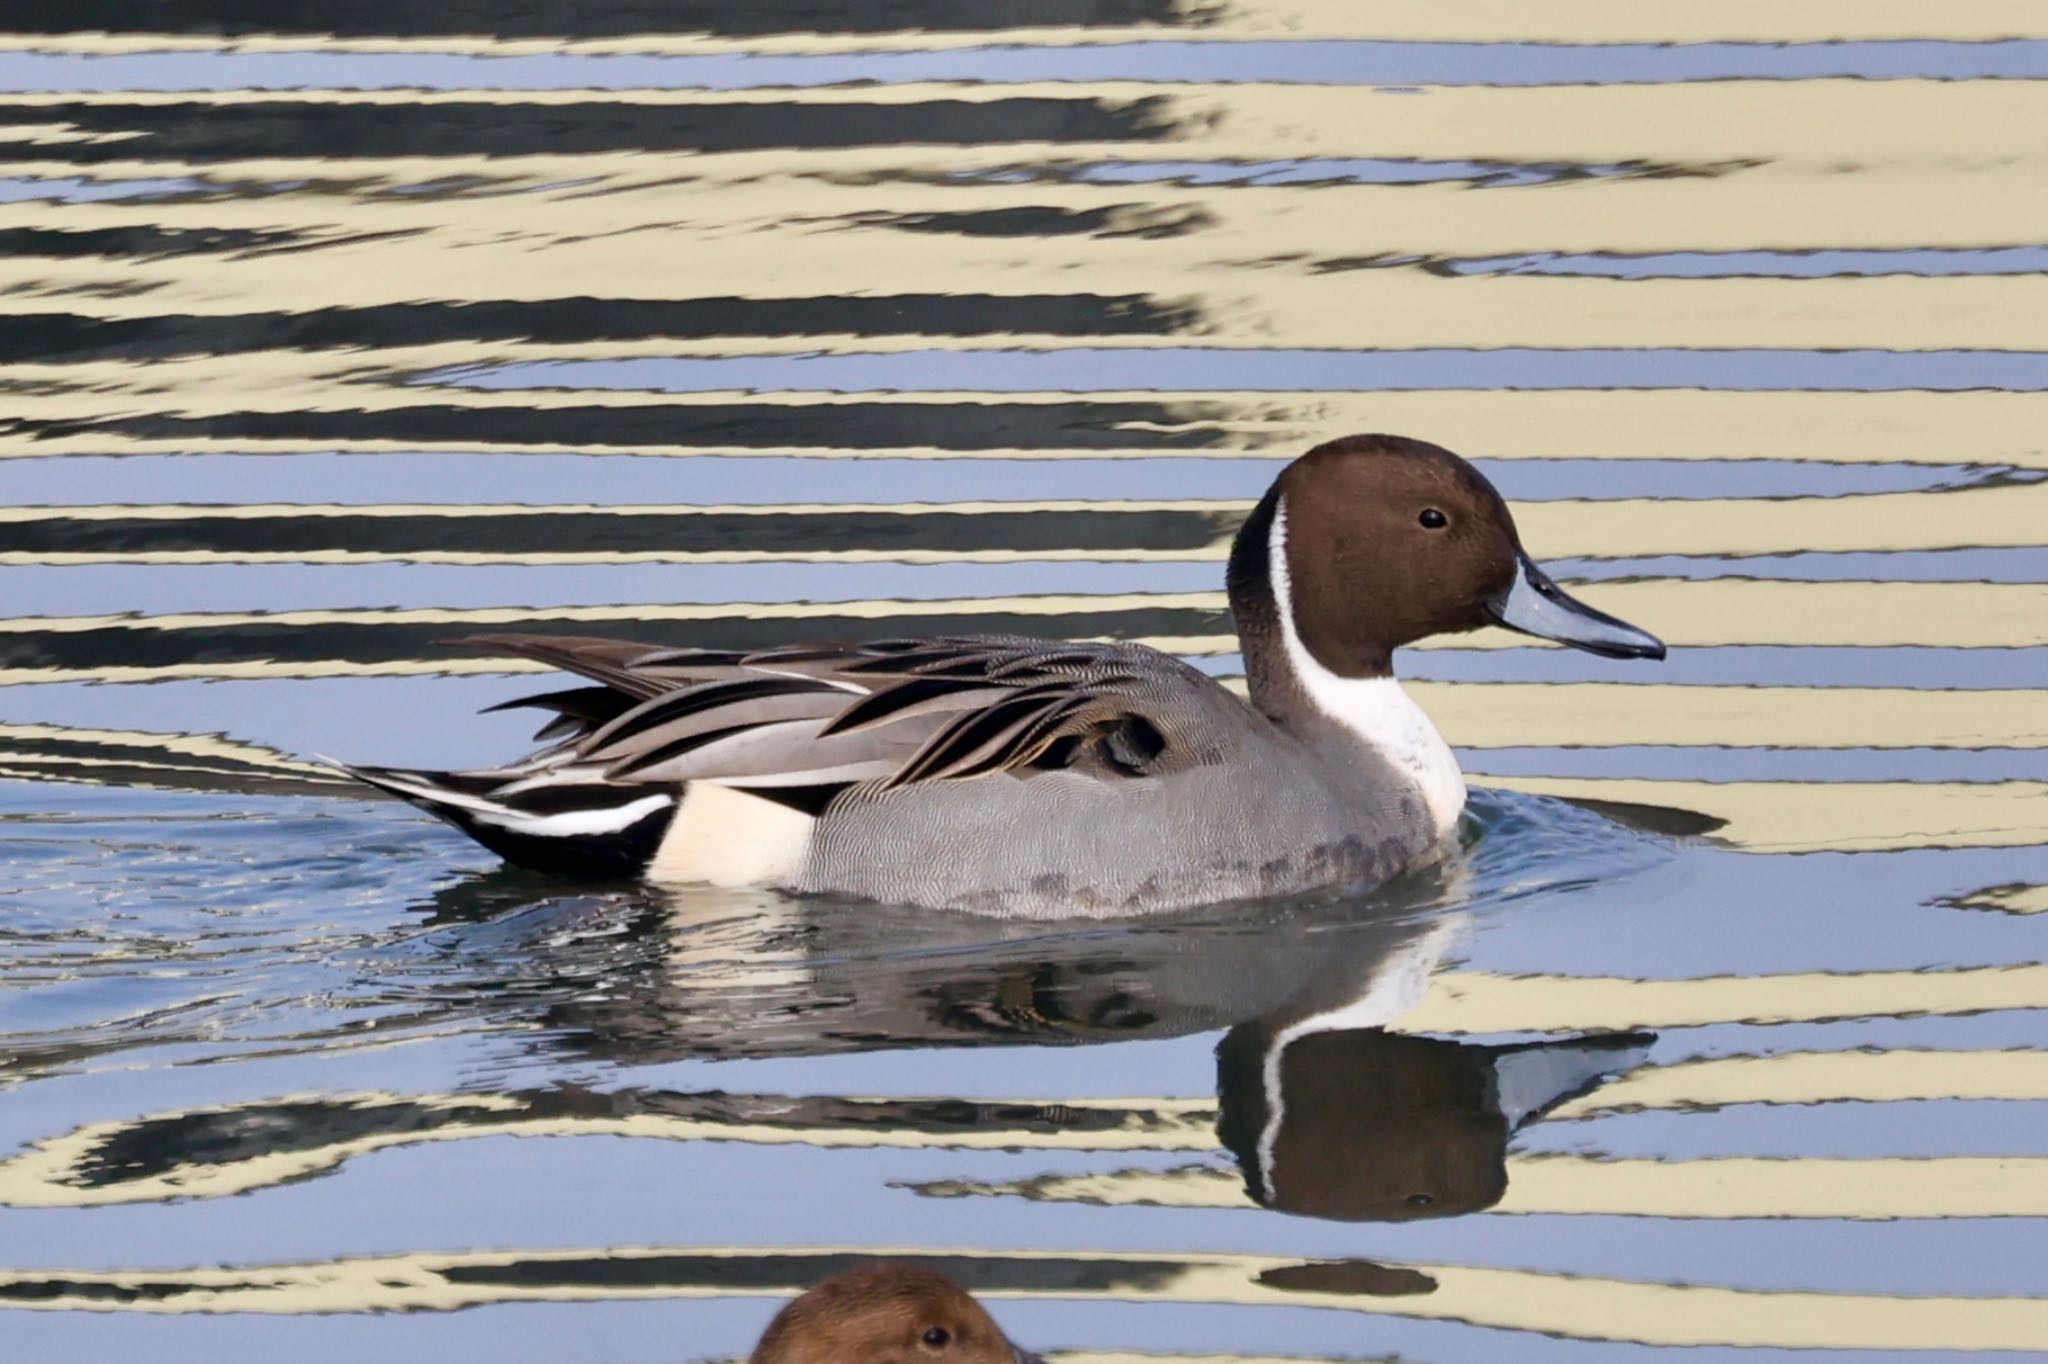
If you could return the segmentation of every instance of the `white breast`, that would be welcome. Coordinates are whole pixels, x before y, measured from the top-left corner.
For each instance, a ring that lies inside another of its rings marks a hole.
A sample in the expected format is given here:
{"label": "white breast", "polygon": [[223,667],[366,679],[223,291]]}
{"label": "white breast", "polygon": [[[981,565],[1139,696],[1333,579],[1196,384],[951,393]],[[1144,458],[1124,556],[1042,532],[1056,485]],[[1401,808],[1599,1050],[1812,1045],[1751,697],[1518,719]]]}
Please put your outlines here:
{"label": "white breast", "polygon": [[1295,626],[1286,558],[1285,499],[1276,507],[1269,536],[1269,574],[1288,660],[1310,700],[1322,713],[1369,745],[1414,785],[1434,823],[1437,838],[1446,835],[1455,824],[1466,802],[1467,789],[1454,755],[1424,711],[1412,700],[1393,677],[1344,678],[1321,665],[1304,645]]}

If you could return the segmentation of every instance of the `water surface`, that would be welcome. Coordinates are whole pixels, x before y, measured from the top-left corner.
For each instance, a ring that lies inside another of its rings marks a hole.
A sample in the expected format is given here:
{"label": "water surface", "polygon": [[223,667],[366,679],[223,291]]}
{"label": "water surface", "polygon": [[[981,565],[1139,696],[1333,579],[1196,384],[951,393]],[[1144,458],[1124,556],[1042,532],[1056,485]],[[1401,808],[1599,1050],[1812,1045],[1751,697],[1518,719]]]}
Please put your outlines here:
{"label": "water surface", "polygon": [[[17,4],[0,39],[0,596],[0,1354],[47,1361],[420,1358],[498,1364],[741,1358],[783,1297],[864,1254],[928,1257],[985,1295],[1013,1335],[1063,1361],[1931,1361],[2048,1353],[2048,1062],[2043,1056],[2048,615],[2048,242],[2042,234],[2048,33],[2027,7],[1564,8],[1041,0],[1011,5],[263,5]],[[507,627],[709,644],[979,629],[1146,640],[1229,680],[1242,672],[1219,584],[1230,535],[1283,460],[1323,438],[1376,428],[1436,439],[1474,458],[1514,501],[1527,544],[1593,601],[1670,639],[1667,664],[1627,666],[1492,634],[1432,643],[1399,663],[1480,787],[1457,853],[1381,893],[1058,928],[747,894],[566,886],[511,871],[425,816],[334,780],[315,755],[428,766],[489,762],[526,741],[526,719],[476,713],[540,679],[437,641]]]}

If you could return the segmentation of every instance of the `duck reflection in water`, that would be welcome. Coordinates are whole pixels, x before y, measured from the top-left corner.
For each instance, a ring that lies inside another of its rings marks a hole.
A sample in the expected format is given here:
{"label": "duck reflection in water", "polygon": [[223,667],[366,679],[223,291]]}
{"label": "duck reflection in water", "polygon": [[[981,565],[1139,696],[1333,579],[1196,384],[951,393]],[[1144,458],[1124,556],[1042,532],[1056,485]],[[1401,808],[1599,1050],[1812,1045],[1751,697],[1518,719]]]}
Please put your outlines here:
{"label": "duck reflection in water", "polygon": [[[621,1061],[788,1056],[913,1047],[1103,1044],[1226,1030],[1217,1047],[1217,1137],[1236,1160],[1251,1199],[1272,1210],[1344,1220],[1402,1220],[1452,1216],[1493,1206],[1507,1189],[1506,1150],[1515,1133],[1560,1105],[1643,1063],[1655,1036],[1637,1031],[1486,1045],[1388,1031],[1422,999],[1432,974],[1467,928],[1456,862],[1368,904],[1339,899],[1184,914],[1062,934],[969,918],[935,923],[930,912],[771,898],[731,905],[697,893],[668,902],[641,929],[666,947],[598,997],[580,993],[547,1006],[543,1025],[561,1047]],[[1022,1104],[863,1100],[856,1119],[844,1100],[779,1100],[783,1122],[890,1122],[930,1131],[990,1124],[1084,1125],[1089,1111],[1048,1104],[1045,1123],[1032,1122]]]}
{"label": "duck reflection in water", "polygon": [[[513,872],[455,882],[427,905],[426,929],[360,960],[368,1002],[417,1026],[446,1026],[465,1016],[569,1060],[627,1064],[824,1055],[906,1048],[1093,1045],[1219,1033],[1215,1114],[1177,1100],[1073,1103],[1022,1096],[1000,1101],[551,1086],[484,1094],[304,1096],[150,1115],[79,1135],[66,1162],[42,1175],[107,1203],[240,1190],[332,1169],[371,1149],[454,1136],[621,1131],[688,1139],[765,1124],[804,1139],[893,1129],[945,1147],[954,1137],[1015,1133],[1023,1146],[1089,1150],[1096,1132],[1151,1132],[1162,1150],[1187,1148],[1210,1121],[1255,1202],[1276,1211],[1337,1219],[1403,1220],[1479,1211],[1504,1196],[1507,1146],[1516,1132],[1566,1100],[1642,1063],[1654,1038],[1635,1032],[1486,1045],[1393,1032],[1472,921],[1497,912],[1538,912],[1546,878],[1520,863],[1479,876],[1455,858],[1390,895],[1229,907],[1068,929],[744,892],[664,897],[643,887],[563,896],[559,884]],[[1607,822],[1584,814],[1577,834],[1611,838]],[[1548,844],[1569,846],[1576,835],[1553,815]],[[1466,892],[1469,878],[1493,888],[1483,900]]]}

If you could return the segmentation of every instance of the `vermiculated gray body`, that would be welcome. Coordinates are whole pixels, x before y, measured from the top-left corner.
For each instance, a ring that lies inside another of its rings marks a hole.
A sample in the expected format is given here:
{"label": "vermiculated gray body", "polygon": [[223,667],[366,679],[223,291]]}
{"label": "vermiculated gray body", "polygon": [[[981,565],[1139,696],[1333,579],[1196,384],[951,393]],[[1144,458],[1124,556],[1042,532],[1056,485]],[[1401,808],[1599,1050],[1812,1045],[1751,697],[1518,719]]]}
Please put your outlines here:
{"label": "vermiculated gray body", "polygon": [[[1353,744],[1338,752],[1311,748],[1204,679],[1216,696],[1202,716],[1219,761],[1158,776],[1105,778],[1087,772],[1062,771],[846,792],[820,819],[797,889],[1042,917],[1119,915],[1219,901],[1384,881],[1414,861],[1435,841],[1435,831],[1419,800],[1372,750]],[[872,856],[877,845],[891,849],[885,863]]]}

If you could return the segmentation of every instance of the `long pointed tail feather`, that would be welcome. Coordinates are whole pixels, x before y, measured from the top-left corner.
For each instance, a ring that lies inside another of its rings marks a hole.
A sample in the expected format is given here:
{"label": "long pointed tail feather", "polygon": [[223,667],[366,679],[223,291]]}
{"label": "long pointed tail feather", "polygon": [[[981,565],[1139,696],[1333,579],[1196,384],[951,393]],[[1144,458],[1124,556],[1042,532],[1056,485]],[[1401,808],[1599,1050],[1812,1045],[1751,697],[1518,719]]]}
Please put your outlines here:
{"label": "long pointed tail feather", "polygon": [[582,878],[640,876],[656,853],[679,803],[681,788],[648,785],[633,787],[569,780],[512,791],[502,778],[479,774],[398,769],[336,763],[337,768],[373,787],[404,800],[448,822],[511,863],[539,871]]}

